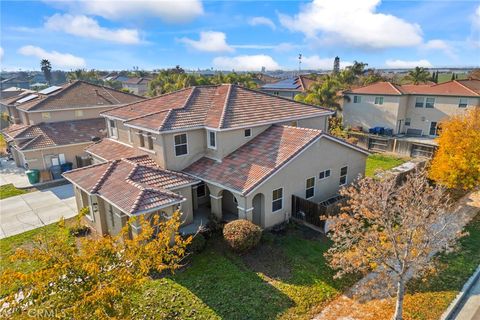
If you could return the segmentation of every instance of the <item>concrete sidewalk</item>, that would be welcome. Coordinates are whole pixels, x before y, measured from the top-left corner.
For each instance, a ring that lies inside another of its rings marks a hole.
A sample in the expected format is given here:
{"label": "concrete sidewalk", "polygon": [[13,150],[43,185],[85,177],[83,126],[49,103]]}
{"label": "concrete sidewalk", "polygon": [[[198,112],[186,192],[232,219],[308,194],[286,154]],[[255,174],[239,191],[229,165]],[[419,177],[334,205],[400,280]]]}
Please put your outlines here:
{"label": "concrete sidewalk", "polygon": [[59,221],[63,217],[67,219],[76,215],[77,211],[72,184],[64,185],[9,198],[0,201],[0,239],[17,234]]}
{"label": "concrete sidewalk", "polygon": [[7,160],[6,158],[0,158],[0,186],[3,185],[12,184],[18,188],[25,188],[33,186],[29,182],[25,173],[25,169],[16,166],[15,162],[11,160]]}
{"label": "concrete sidewalk", "polygon": [[456,314],[452,319],[461,320],[476,320],[480,319],[480,277],[478,277],[473,285],[468,292],[467,296],[464,300],[463,304]]}

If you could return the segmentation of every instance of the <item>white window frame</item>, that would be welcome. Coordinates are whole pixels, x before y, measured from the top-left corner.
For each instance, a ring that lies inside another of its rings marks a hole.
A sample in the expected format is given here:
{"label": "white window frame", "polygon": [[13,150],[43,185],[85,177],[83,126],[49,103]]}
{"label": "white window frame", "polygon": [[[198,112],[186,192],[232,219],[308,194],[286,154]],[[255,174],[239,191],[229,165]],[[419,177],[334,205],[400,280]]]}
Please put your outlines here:
{"label": "white window frame", "polygon": [[[435,97],[426,97],[425,100],[425,108],[433,109],[435,106],[435,99],[436,101]],[[432,105],[431,107],[427,107],[428,102],[426,102],[430,99],[433,99],[433,103],[430,105]]]}
{"label": "white window frame", "polygon": [[[272,190],[272,213],[274,213],[282,210],[284,206],[284,189],[285,188],[282,187]],[[279,200],[280,200],[281,200],[281,207],[279,209],[275,210],[273,210],[273,203]],[[278,190],[281,190],[281,194],[282,194],[281,198],[277,199],[274,200],[273,197],[274,192]]]}
{"label": "white window frame", "polygon": [[42,119],[51,119],[51,113],[49,112],[43,112],[41,113]]}
{"label": "white window frame", "polygon": [[[216,150],[217,148],[217,136],[215,131],[211,130],[207,130],[207,145],[209,149],[213,149]],[[213,140],[214,144],[212,146],[212,141],[211,139],[213,133]]]}
{"label": "white window frame", "polygon": [[[189,154],[188,141],[188,134],[186,133],[180,133],[173,136],[173,147],[175,156],[178,157],[187,156]],[[186,141],[186,143],[182,144],[176,145],[175,141],[175,137],[179,136],[183,136],[181,135],[185,135]],[[177,155],[176,148],[177,146],[181,146],[182,145],[186,145],[186,152],[185,154]]]}
{"label": "white window frame", "polygon": [[[458,107],[461,108],[467,108],[468,106],[468,98],[459,98],[459,102]],[[462,100],[465,100],[465,103],[463,104],[462,105]]]}
{"label": "white window frame", "polygon": [[353,98],[353,103],[358,104],[356,103],[361,103],[361,96],[359,95],[354,95]]}
{"label": "white window frame", "polygon": [[[146,138],[146,149],[150,150],[154,150],[154,140],[152,134],[148,132],[149,133],[144,134],[144,138]],[[151,149],[150,147],[151,145]]]}
{"label": "white window frame", "polygon": [[130,128],[128,128],[128,142],[131,143],[132,143],[132,133]]}
{"label": "white window frame", "polygon": [[[384,103],[384,97],[382,96],[376,96],[374,100],[374,104],[377,105],[383,105]],[[379,103],[377,103],[377,99],[379,99]]]}
{"label": "white window frame", "polygon": [[[327,169],[325,170],[320,172],[319,174],[319,180],[323,180],[328,179],[331,175],[331,169]],[[323,178],[321,177],[320,176],[323,172],[324,176]],[[328,171],[328,176],[327,174]]]}
{"label": "white window frame", "polygon": [[[247,138],[252,136],[252,129],[250,128],[248,128],[244,130],[244,137]],[[249,134],[247,136],[247,132],[248,130]]]}
{"label": "white window frame", "polygon": [[[305,197],[306,199],[310,199],[314,197],[315,195],[316,178],[317,177],[313,176],[308,178],[305,180]],[[309,189],[313,189],[313,193],[312,196],[308,197],[307,198],[307,193]],[[308,187],[308,181],[310,180],[313,179],[313,185],[312,187]]]}
{"label": "white window frame", "polygon": [[[424,108],[425,106],[425,97],[421,97],[417,96],[415,99],[415,108]],[[420,103],[419,100],[421,100],[421,106],[417,106],[417,102],[418,104]]]}
{"label": "white window frame", "polygon": [[[341,167],[339,173],[340,173],[339,182],[339,186],[343,186],[347,185],[348,181],[348,165],[346,166]],[[345,175],[342,175],[341,172],[343,168],[347,168],[347,171]],[[342,184],[341,181],[342,177],[345,177],[345,183]]]}
{"label": "white window frame", "polygon": [[[117,139],[118,137],[118,127],[117,129],[115,121],[116,120],[108,119],[108,128],[110,137],[113,138]],[[113,126],[112,128],[112,124],[113,122]]]}

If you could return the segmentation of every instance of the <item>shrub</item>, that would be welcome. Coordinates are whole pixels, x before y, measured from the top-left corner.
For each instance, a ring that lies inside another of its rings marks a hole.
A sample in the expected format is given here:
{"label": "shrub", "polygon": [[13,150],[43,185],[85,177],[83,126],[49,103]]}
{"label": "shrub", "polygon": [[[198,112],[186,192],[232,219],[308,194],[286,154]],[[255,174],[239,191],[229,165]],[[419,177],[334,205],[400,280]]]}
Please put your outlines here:
{"label": "shrub", "polygon": [[83,207],[78,213],[76,217],[76,222],[73,226],[69,228],[69,233],[74,236],[85,236],[89,234],[91,229],[87,226],[82,224],[82,218],[88,214],[89,214],[89,208],[87,207]]}
{"label": "shrub", "polygon": [[204,250],[206,244],[206,240],[204,236],[202,234],[198,233],[197,235],[193,237],[192,241],[188,246],[187,248],[189,252],[196,253],[198,253]]}
{"label": "shrub", "polygon": [[357,139],[359,138],[354,137],[350,137],[346,139],[346,141],[352,144],[357,145],[359,140]]}
{"label": "shrub", "polygon": [[245,252],[255,247],[259,242],[261,238],[262,232],[261,228],[249,221],[245,220],[236,220],[226,224],[223,230],[223,234],[224,238],[229,245],[234,251],[239,252]]}

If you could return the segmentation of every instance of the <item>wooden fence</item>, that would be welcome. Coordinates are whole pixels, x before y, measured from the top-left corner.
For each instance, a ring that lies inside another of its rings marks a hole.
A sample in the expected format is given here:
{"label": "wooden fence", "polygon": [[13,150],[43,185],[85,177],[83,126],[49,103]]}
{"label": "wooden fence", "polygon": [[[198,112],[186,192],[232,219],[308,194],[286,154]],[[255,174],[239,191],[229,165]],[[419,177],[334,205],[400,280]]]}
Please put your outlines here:
{"label": "wooden fence", "polygon": [[317,203],[294,195],[292,195],[292,217],[294,218],[315,226],[324,230],[325,224],[325,220],[321,219],[321,216],[330,216],[338,214],[340,210],[341,204],[345,200],[342,198],[337,196],[321,203]]}

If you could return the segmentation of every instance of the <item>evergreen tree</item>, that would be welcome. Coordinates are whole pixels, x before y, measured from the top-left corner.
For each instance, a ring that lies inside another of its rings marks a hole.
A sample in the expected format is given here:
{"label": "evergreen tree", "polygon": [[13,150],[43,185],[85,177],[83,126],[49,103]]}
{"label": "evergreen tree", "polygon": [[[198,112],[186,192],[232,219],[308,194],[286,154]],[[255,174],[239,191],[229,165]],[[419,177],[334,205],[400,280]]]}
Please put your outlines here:
{"label": "evergreen tree", "polygon": [[40,65],[41,63],[41,70],[44,74],[44,76],[49,85],[51,84],[52,74],[51,76],[51,71],[52,67],[50,62],[46,59],[42,59]]}
{"label": "evergreen tree", "polygon": [[436,74],[435,79],[435,83],[439,84],[438,83],[439,75],[439,71],[437,71]]}
{"label": "evergreen tree", "polygon": [[451,81],[455,80],[455,73],[452,73]]}
{"label": "evergreen tree", "polygon": [[340,70],[340,59],[337,55],[334,60],[333,73],[334,74],[338,74]]}

